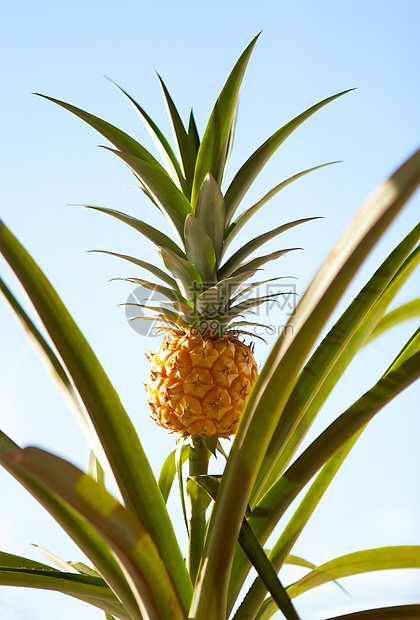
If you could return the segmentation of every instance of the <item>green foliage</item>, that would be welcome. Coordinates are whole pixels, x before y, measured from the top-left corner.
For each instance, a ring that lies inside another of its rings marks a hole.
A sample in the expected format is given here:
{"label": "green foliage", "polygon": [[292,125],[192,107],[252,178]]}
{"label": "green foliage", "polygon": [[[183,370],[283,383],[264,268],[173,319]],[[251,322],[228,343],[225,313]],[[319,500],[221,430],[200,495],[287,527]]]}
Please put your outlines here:
{"label": "green foliage", "polygon": [[[416,152],[370,198],[320,268],[272,350],[249,399],[228,456],[216,439],[192,438],[191,445],[180,445],[165,460],[157,483],[133,424],[93,351],[41,269],[1,220],[0,225],[0,251],[24,288],[45,331],[41,331],[0,278],[1,293],[55,379],[85,431],[94,456],[87,473],[58,457],[37,448],[21,448],[0,431],[0,463],[48,510],[91,561],[92,567],[65,562],[44,551],[46,558],[58,568],[0,552],[0,584],[49,589],[78,598],[104,611],[107,618],[126,620],[227,620],[236,605],[235,620],[269,619],[279,608],[286,619],[299,619],[291,599],[326,582],[367,571],[420,567],[420,547],[395,547],[367,550],[336,558],[319,567],[290,554],[308,520],[367,424],[383,407],[420,377],[420,337],[417,329],[394,360],[387,360],[379,380],[331,423],[296,459],[296,452],[322,408],[323,403],[351,361],[369,340],[384,335],[393,325],[420,315],[419,298],[387,313],[388,306],[420,262],[420,224],[397,245],[317,346],[316,342],[357,271],[420,183],[420,153]],[[252,41],[235,65],[213,109],[201,141],[192,112],[186,128],[165,85],[161,83],[180,159],[147,113],[122,89],[154,138],[166,169],[140,144],[114,126],[75,107],[48,97],[92,126],[111,142],[119,158],[133,171],[145,193],[171,222],[177,243],[145,222],[106,208],[90,206],[131,226],[157,246],[168,272],[131,256],[107,252],[152,273],[165,287],[136,277],[133,281],[160,291],[173,309],[155,307],[155,311],[171,325],[187,325],[193,316],[204,315],[210,299],[228,289],[231,304],[222,308],[221,325],[269,298],[242,299],[235,291],[264,264],[290,251],[284,248],[253,260],[248,256],[267,240],[313,217],[287,223],[250,241],[222,265],[223,252],[236,233],[263,204],[288,184],[320,166],[293,175],[232,221],[242,198],[272,154],[297,127],[319,109],[345,93],[339,93],[311,107],[276,132],[246,161],[224,193],[223,180],[233,141],[240,85],[256,39]],[[189,539],[186,564],[165,505],[177,474]],[[348,618],[419,618],[418,605],[354,613]],[[285,587],[276,575],[287,561],[309,569],[300,581]],[[222,476],[207,476],[207,460],[220,453],[228,460]],[[288,508],[295,509],[269,552],[263,546]],[[252,565],[258,574],[245,597],[241,592]],[[189,461],[189,478],[183,483],[183,465]],[[259,324],[238,320],[235,329]],[[244,289],[249,292],[259,283],[253,282]],[[202,286],[192,294],[193,283]]]}

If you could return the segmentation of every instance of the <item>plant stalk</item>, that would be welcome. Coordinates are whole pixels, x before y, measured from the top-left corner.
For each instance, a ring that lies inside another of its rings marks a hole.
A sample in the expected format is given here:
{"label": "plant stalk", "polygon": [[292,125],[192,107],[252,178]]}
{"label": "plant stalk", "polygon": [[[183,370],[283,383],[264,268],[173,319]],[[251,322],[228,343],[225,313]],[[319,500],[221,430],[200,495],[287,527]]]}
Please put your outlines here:
{"label": "plant stalk", "polygon": [[[187,569],[190,575],[192,583],[195,583],[198,572],[203,550],[206,531],[206,509],[208,505],[208,497],[204,490],[199,487],[194,481],[190,480],[187,483],[187,521],[188,527],[187,550]],[[208,470],[209,452],[204,445],[201,437],[197,436],[192,436],[192,447],[190,451],[189,462],[189,476],[194,477],[207,474]]]}

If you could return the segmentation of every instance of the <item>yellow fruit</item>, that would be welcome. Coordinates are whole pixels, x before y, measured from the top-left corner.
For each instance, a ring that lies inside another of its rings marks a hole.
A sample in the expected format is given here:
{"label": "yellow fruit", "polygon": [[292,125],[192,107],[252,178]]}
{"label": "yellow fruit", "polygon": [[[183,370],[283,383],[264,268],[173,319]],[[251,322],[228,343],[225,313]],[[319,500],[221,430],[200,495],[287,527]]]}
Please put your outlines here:
{"label": "yellow fruit", "polygon": [[169,331],[165,337],[157,352],[152,356],[149,382],[146,388],[152,413],[151,417],[161,426],[185,436],[192,435],[216,435],[227,438],[235,432],[247,399],[257,375],[257,367],[251,348],[243,343],[237,337],[227,336],[218,339],[208,335],[203,337],[193,329],[186,332]]}

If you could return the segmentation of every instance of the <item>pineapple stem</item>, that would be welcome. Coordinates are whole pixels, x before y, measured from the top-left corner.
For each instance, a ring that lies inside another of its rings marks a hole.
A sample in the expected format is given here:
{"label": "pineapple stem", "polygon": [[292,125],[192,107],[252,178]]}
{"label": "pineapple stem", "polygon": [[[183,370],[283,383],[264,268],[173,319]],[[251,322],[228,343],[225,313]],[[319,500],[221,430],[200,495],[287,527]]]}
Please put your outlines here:
{"label": "pineapple stem", "polygon": [[[195,484],[187,485],[187,514],[188,528],[187,551],[187,567],[193,584],[195,583],[202,555],[206,531],[206,509],[208,504],[206,492]],[[197,476],[207,474],[208,469],[209,453],[200,436],[192,436],[192,447],[189,458],[189,476]]]}

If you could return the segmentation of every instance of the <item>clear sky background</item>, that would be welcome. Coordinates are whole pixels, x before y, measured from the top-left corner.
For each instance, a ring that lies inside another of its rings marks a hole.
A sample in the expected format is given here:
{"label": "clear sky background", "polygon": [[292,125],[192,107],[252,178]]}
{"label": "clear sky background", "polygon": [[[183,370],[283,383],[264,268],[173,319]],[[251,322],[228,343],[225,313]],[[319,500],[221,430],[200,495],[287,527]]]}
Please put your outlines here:
{"label": "clear sky background", "polygon": [[[238,242],[288,220],[319,215],[325,218],[288,232],[283,243],[306,248],[270,264],[266,276],[296,275],[298,292],[302,293],[336,240],[373,189],[419,146],[420,1],[416,0],[356,0],[348,4],[329,0],[291,2],[277,1],[151,2],[78,0],[63,2],[22,0],[3,7],[1,31],[1,216],[43,268],[94,348],[133,419],[156,475],[167,453],[173,448],[174,439],[150,420],[142,382],[148,377],[145,353],[159,342],[139,336],[128,324],[118,303],[125,302],[132,288],[125,282],[107,282],[111,278],[141,275],[119,260],[85,251],[100,248],[155,259],[155,251],[132,230],[102,215],[66,204],[91,203],[125,211],[165,230],[165,224],[134,188],[131,173],[112,155],[95,147],[104,141],[80,120],[30,93],[39,92],[68,101],[116,124],[153,150],[149,136],[131,107],[103,77],[109,76],[135,97],[161,127],[170,132],[155,70],[161,74],[185,119],[193,104],[200,133],[233,63],[256,33],[262,30],[243,83],[235,149],[229,169],[231,175],[260,144],[280,126],[321,99],[347,88],[358,88],[323,109],[303,125],[274,156],[244,202],[247,207],[277,183],[300,170],[337,159],[345,162],[314,173],[281,193],[261,211],[255,223]],[[393,544],[420,544],[419,457],[418,453],[420,385],[415,385],[375,418],[349,457],[295,548],[296,553],[316,563],[360,549]],[[41,445],[83,467],[87,460],[86,440],[6,306],[0,302],[0,427],[21,445]],[[0,550],[42,560],[30,543],[35,543],[68,560],[81,559],[81,553],[47,515],[7,473],[0,471]],[[332,585],[295,600],[304,620],[318,620],[363,607],[420,602],[420,572],[391,572],[343,580],[351,598]],[[314,430],[318,432],[375,382],[416,326],[415,321],[393,331],[388,340],[377,341],[357,358],[327,403]],[[102,619],[103,613],[62,595],[0,587],[0,619],[5,620],[69,620],[78,614],[86,620]],[[416,194],[356,279],[347,299],[356,293],[384,257],[419,219],[420,197]],[[420,274],[415,274],[398,298],[401,303],[420,294]],[[25,299],[6,265],[0,261],[0,271],[20,298]],[[256,345],[261,364],[275,340]],[[175,492],[169,503],[174,514],[181,513]],[[288,318],[276,312],[270,320],[276,327]],[[177,531],[183,544],[183,520],[176,517]],[[285,581],[297,579],[300,571],[289,571]],[[276,240],[266,250],[276,249]]]}

